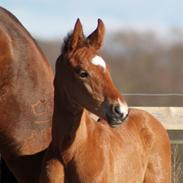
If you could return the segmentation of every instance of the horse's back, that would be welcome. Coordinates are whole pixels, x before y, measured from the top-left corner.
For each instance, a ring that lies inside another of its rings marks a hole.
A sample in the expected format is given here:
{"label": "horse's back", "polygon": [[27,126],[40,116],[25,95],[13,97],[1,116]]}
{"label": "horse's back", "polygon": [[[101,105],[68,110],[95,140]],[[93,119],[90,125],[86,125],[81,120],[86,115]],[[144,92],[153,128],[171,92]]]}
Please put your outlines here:
{"label": "horse's back", "polygon": [[5,156],[12,154],[17,154],[28,155],[36,153],[44,149],[48,146],[50,139],[50,132],[52,111],[53,91],[52,83],[53,79],[53,74],[46,58],[41,51],[34,40],[17,19],[11,13],[0,7],[0,153]]}

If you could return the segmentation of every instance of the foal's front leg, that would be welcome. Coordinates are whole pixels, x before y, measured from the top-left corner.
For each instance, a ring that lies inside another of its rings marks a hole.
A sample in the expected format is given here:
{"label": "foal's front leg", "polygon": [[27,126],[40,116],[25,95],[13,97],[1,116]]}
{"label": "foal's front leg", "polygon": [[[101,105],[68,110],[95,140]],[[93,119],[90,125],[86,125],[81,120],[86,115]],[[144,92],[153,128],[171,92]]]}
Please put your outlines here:
{"label": "foal's front leg", "polygon": [[57,157],[55,151],[53,149],[49,148],[47,152],[43,161],[42,169],[41,170],[41,174],[39,179],[39,183],[64,183],[64,167],[62,163]]}

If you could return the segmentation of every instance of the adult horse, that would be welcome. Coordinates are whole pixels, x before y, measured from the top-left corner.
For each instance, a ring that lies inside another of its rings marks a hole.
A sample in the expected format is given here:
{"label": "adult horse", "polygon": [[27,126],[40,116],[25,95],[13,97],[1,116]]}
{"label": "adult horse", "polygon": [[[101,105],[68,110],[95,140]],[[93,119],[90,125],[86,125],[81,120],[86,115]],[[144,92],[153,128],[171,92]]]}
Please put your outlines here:
{"label": "adult horse", "polygon": [[[171,155],[169,138],[166,131],[160,123],[153,117],[145,111],[128,108],[124,100],[112,82],[108,68],[104,60],[98,55],[98,51],[101,47],[104,35],[104,25],[102,21],[98,19],[98,27],[93,33],[86,38],[84,37],[81,24],[78,18],[73,31],[67,38],[63,46],[61,55],[58,57],[56,65],[56,72],[54,84],[55,90],[54,107],[54,111],[52,129],[52,140],[45,157],[40,178],[41,183],[103,183],[171,183]],[[92,119],[88,113],[90,111],[101,118],[98,122]]]}
{"label": "adult horse", "polygon": [[53,77],[52,71],[45,57],[35,42],[30,35],[16,18],[11,13],[0,7],[0,153],[10,169],[19,181],[23,183],[35,183],[40,172],[40,166],[42,159],[43,151],[48,145],[50,141],[50,135],[53,101],[53,89],[52,85]]}

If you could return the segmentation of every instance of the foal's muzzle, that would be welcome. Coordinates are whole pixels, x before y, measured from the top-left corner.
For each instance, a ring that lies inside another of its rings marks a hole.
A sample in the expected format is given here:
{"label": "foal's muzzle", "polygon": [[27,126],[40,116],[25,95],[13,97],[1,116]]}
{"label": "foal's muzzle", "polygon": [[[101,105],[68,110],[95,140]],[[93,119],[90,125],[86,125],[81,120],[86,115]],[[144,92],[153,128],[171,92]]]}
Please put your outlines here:
{"label": "foal's muzzle", "polygon": [[119,126],[122,122],[124,122],[128,115],[128,107],[126,103],[119,102],[117,103],[111,104],[105,112],[106,119],[111,127],[115,127]]}

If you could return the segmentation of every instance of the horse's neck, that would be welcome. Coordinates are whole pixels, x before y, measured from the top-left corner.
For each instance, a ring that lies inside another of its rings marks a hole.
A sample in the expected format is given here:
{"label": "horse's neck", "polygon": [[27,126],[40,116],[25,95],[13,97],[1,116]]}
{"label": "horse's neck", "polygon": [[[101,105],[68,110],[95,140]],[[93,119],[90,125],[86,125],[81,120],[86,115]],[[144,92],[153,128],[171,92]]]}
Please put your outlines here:
{"label": "horse's neck", "polygon": [[73,103],[72,99],[68,96],[64,90],[62,89],[60,93],[55,92],[55,102],[53,120],[53,129],[52,133],[53,137],[53,142],[58,148],[59,146],[59,151],[64,151],[72,146],[72,150],[73,149],[75,144],[77,144],[81,143],[86,139],[87,133],[86,121],[88,117],[88,113],[85,110],[75,103]]}

